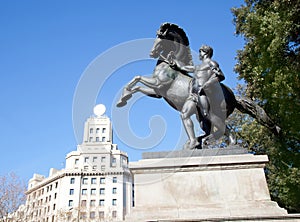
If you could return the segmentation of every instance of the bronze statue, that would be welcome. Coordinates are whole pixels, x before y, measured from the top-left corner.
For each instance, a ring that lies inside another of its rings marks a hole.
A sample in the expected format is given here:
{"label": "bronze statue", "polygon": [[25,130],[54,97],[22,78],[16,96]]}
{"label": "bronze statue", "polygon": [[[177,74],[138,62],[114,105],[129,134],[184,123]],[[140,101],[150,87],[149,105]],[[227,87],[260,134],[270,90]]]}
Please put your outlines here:
{"label": "bronze statue", "polygon": [[[158,58],[152,77],[136,76],[124,87],[122,96],[117,104],[117,107],[125,106],[134,93],[139,92],[152,97],[159,98],[163,98],[175,109],[181,112],[181,117],[189,139],[183,148],[189,149],[202,148],[203,140],[208,141],[213,138],[217,138],[225,134],[225,119],[232,113],[235,108],[256,118],[262,124],[270,129],[277,134],[280,128],[275,125],[262,108],[257,105],[252,101],[244,98],[236,99],[231,89],[220,82],[225,78],[217,62],[211,59],[213,52],[212,48],[208,46],[201,47],[199,51],[199,58],[203,61],[201,65],[193,66],[192,58],[189,46],[189,41],[184,30],[175,24],[169,23],[163,23],[157,32],[157,36],[150,54],[151,57]],[[190,116],[196,114],[197,119],[205,134],[196,138]],[[142,83],[145,86],[135,86],[138,82]],[[193,71],[194,75],[192,78],[188,73]]]}

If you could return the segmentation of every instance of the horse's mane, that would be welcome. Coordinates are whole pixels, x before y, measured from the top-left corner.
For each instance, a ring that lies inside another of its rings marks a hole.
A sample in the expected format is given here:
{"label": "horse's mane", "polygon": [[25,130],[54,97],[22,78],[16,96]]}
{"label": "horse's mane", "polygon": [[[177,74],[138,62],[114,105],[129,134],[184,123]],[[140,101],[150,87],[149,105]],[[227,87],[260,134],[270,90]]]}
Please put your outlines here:
{"label": "horse's mane", "polygon": [[167,31],[165,30],[173,31],[179,34],[181,37],[183,41],[183,43],[185,46],[189,46],[189,41],[187,36],[184,30],[176,24],[165,22],[167,23],[163,23],[160,27],[160,31],[163,32]]}
{"label": "horse's mane", "polygon": [[177,33],[181,38],[182,42],[180,43],[186,46],[186,52],[185,50],[186,55],[182,58],[180,58],[180,61],[183,62],[184,65],[193,65],[192,57],[189,45],[189,40],[184,30],[176,24],[175,24],[167,22],[160,25],[159,31],[160,33],[164,33],[165,31]]}

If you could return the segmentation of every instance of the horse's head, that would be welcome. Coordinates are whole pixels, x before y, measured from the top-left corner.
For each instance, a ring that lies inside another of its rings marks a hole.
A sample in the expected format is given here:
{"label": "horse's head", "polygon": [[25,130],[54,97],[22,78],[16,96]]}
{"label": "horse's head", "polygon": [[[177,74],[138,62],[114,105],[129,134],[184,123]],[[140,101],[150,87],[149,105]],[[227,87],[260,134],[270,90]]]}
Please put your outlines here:
{"label": "horse's head", "polygon": [[162,55],[162,56],[166,56],[166,54],[167,54],[175,48],[174,43],[170,38],[170,36],[168,32],[169,31],[168,29],[164,30],[163,30],[160,28],[157,32],[156,38],[153,46],[150,53],[150,57],[155,58],[157,58]]}
{"label": "horse's head", "polygon": [[175,58],[183,62],[183,64],[190,65],[192,65],[192,59],[189,47],[189,42],[187,37],[185,33],[182,28],[175,24],[167,23],[163,23],[160,27],[156,34],[157,38],[155,39],[154,44],[152,48],[150,53],[150,57],[155,58],[161,58],[164,60],[168,55],[171,51],[174,52]]}
{"label": "horse's head", "polygon": [[157,37],[154,42],[154,44],[150,52],[150,57],[154,58],[158,58],[161,53],[163,49],[162,43],[162,39],[158,37]]}

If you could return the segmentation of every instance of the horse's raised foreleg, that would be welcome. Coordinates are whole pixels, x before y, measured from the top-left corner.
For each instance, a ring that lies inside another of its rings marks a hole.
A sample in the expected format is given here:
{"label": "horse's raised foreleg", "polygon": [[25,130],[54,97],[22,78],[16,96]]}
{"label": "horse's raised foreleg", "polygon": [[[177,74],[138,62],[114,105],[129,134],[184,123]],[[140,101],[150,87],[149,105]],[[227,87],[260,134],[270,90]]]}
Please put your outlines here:
{"label": "horse's raised foreleg", "polygon": [[142,87],[140,86],[136,86],[132,88],[131,87],[130,91],[125,87],[123,90],[122,96],[121,97],[117,104],[117,107],[122,107],[126,105],[128,100],[133,96],[131,95],[137,92],[140,92],[148,96],[157,98],[161,98],[162,96],[156,94],[156,91],[155,93],[154,89]]}
{"label": "horse's raised foreleg", "polygon": [[154,89],[142,87],[140,86],[135,86],[135,87],[131,89],[132,94],[133,93],[140,92],[148,96],[156,98],[161,98],[162,96],[156,94],[156,91],[155,93]]}
{"label": "horse's raised foreleg", "polygon": [[165,82],[161,82],[158,78],[154,77],[136,76],[135,76],[132,81],[131,80],[127,86],[127,90],[131,90],[133,86],[139,82],[148,87],[152,89],[156,89],[161,88],[161,87],[166,85],[173,81],[173,79],[169,79],[171,80]]}
{"label": "horse's raised foreleg", "polygon": [[[141,89],[141,87],[137,86],[136,88],[135,85],[140,81],[142,77],[140,76],[135,76],[123,89],[122,95],[120,99],[117,103],[117,107],[122,107],[126,105],[128,100],[133,96],[131,95],[139,91],[147,95],[151,95],[155,96],[156,94],[153,89],[152,91],[151,89],[147,90],[146,88]],[[151,79],[150,77],[149,79]]]}
{"label": "horse's raised foreleg", "polygon": [[166,83],[163,83],[157,78],[141,77],[140,82],[146,86],[153,89],[157,89],[163,86]]}
{"label": "horse's raised foreleg", "polygon": [[142,76],[135,76],[127,85],[125,88],[130,91],[134,85],[135,85],[140,81],[141,77]]}

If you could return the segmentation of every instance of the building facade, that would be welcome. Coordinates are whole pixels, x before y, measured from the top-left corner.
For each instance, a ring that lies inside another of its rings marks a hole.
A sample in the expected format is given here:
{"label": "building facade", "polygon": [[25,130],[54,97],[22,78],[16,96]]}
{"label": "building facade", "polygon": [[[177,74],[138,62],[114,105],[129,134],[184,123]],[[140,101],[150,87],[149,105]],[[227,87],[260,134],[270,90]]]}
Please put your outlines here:
{"label": "building facade", "polygon": [[117,145],[112,143],[112,125],[110,119],[103,115],[96,115],[87,119],[84,128],[83,143],[77,146],[77,150],[69,153],[66,157],[66,168],[61,170],[50,169],[49,177],[36,174],[30,179],[27,192],[26,191],[27,199],[23,216],[27,219],[24,221],[45,222],[68,221],[122,221],[129,212],[132,204],[132,177],[128,167],[128,158],[127,154],[118,149]]}

